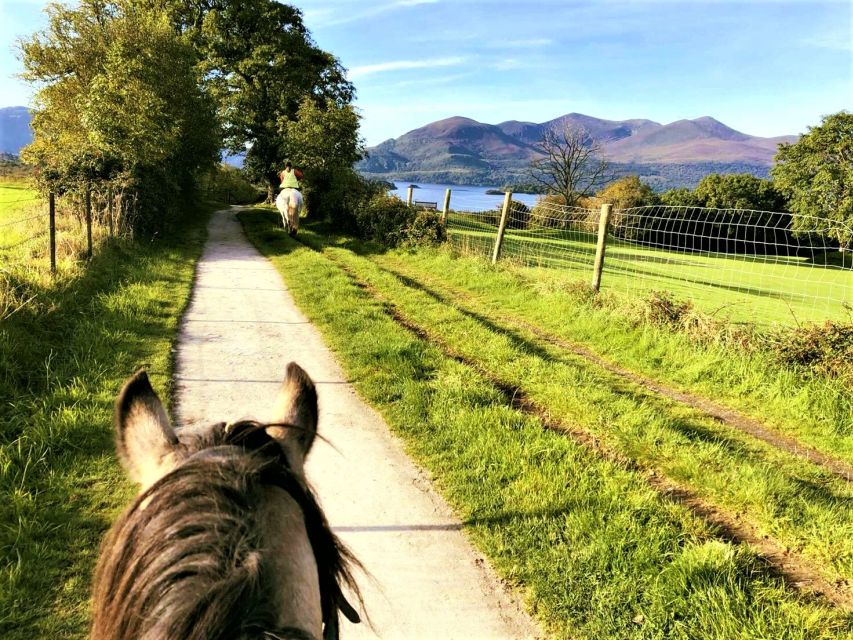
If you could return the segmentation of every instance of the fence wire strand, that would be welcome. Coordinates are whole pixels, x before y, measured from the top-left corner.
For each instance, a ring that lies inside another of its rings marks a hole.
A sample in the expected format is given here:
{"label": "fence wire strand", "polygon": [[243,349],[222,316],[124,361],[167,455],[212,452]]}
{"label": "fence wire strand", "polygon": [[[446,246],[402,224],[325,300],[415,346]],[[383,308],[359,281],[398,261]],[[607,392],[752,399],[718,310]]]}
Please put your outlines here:
{"label": "fence wire strand", "polygon": [[[652,291],[664,291],[693,302],[705,312],[727,316],[734,320],[761,323],[785,323],[848,318],[853,300],[853,267],[838,247],[853,238],[853,231],[843,223],[779,212],[656,205],[612,210],[601,287],[644,297]],[[501,258],[526,267],[552,268],[563,277],[589,282],[592,274],[600,215],[600,209],[563,206],[542,198],[532,209],[513,201],[508,213]],[[500,210],[480,212],[450,212],[447,221],[448,236],[454,247],[467,253],[491,257],[500,218]]]}

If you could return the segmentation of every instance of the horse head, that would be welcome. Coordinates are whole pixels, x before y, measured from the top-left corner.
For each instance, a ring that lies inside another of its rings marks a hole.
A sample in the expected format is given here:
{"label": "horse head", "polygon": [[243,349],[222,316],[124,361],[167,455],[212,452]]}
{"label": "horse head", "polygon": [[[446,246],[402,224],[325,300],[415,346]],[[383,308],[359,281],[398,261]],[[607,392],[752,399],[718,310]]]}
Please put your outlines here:
{"label": "horse head", "polygon": [[290,363],[274,406],[272,422],[218,423],[197,431],[175,430],[143,370],[126,382],[115,404],[116,451],[130,478],[140,484],[140,493],[111,528],[102,546],[95,577],[92,634],[93,639],[209,639],[290,638],[324,640],[338,637],[338,611],[355,623],[360,618],[341,593],[344,586],[359,596],[349,568],[357,562],[331,531],[304,474],[304,462],[317,435],[318,410],[316,389],[306,373],[296,363]]}

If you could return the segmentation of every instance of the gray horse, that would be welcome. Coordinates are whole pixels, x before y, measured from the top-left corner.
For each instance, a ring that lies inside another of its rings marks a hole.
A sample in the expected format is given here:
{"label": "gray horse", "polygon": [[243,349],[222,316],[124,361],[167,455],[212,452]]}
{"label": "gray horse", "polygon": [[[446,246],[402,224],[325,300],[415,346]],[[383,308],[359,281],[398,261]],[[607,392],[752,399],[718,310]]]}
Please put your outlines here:
{"label": "gray horse", "polygon": [[332,532],[304,476],[303,464],[317,433],[317,394],[311,379],[296,363],[290,363],[275,406],[275,423],[240,422],[215,424],[194,434],[176,433],[143,370],[126,382],[116,402],[115,417],[117,452],[130,477],[141,485],[140,494],[112,527],[103,544],[95,576],[92,635],[95,640],[279,639],[306,640],[333,639],[339,637],[338,611],[355,623],[360,618],[341,592],[344,584],[361,600],[349,568],[359,565]]}

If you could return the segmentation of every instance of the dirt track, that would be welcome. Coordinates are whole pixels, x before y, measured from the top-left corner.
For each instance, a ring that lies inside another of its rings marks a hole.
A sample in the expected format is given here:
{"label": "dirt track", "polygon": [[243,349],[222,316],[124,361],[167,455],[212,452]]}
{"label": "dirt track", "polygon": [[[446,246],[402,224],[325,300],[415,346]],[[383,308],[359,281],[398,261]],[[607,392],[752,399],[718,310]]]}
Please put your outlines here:
{"label": "dirt track", "polygon": [[409,460],[381,417],[359,399],[315,328],[300,314],[276,270],[246,240],[232,209],[213,214],[208,243],[199,265],[192,299],[184,319],[178,344],[176,381],[177,414],[183,427],[245,417],[266,419],[287,362],[294,360],[307,370],[317,385],[320,402],[320,432],[331,444],[318,440],[307,465],[308,473],[332,525],[375,578],[360,580],[374,629],[344,622],[342,638],[524,638],[540,636],[539,630],[502,587],[485,561],[468,543],[450,509],[431,488],[428,477]]}

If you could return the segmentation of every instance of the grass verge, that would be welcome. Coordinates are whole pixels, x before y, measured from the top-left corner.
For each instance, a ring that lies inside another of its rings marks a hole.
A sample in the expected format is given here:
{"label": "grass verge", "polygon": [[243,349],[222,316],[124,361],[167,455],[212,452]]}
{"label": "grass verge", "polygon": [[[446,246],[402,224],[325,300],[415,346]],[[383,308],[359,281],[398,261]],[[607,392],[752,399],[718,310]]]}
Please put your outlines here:
{"label": "grass verge", "polygon": [[491,381],[401,326],[388,315],[386,305],[361,288],[318,246],[312,249],[285,238],[274,226],[274,215],[258,211],[239,215],[250,237],[280,270],[299,305],[324,334],[358,389],[405,440],[411,453],[435,475],[436,484],[465,520],[467,531],[504,578],[522,587],[530,607],[555,637],[686,638],[832,638],[853,634],[851,615],[789,591],[780,579],[774,577],[748,547],[719,540],[713,527],[652,489],[630,465],[603,458],[561,434],[543,429],[540,421],[512,407]]}
{"label": "grass verge", "polygon": [[211,205],[187,215],[182,231],[154,243],[108,241],[85,268],[53,281],[39,277],[26,284],[33,299],[0,324],[0,509],[0,634],[5,639],[44,637],[81,638],[88,634],[89,584],[101,536],[133,492],[114,458],[111,424],[112,403],[122,383],[138,366],[148,366],[154,385],[168,397],[172,360],[171,349],[182,311],[188,299],[196,261],[203,247]]}

